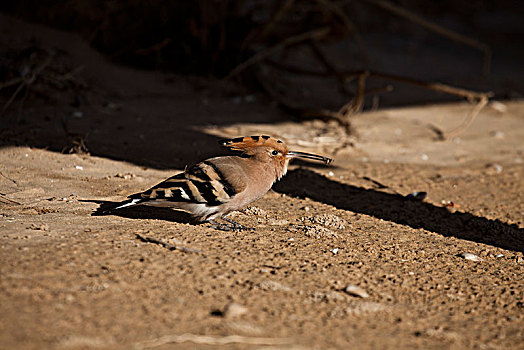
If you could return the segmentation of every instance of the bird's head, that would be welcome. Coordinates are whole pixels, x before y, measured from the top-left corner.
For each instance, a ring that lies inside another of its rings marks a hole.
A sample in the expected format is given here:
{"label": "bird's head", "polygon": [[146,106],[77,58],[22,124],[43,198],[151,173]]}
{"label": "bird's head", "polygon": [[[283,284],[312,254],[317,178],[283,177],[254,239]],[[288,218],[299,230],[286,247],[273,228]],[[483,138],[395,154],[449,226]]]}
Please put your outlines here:
{"label": "bird's head", "polygon": [[326,164],[332,163],[332,159],[325,157],[313,154],[301,152],[290,151],[284,142],[269,136],[264,135],[260,136],[251,136],[222,140],[218,142],[223,146],[235,151],[240,151],[246,156],[269,165],[275,169],[276,173],[276,178],[279,179],[286,174],[289,161],[293,158],[302,158],[318,160],[322,161]]}

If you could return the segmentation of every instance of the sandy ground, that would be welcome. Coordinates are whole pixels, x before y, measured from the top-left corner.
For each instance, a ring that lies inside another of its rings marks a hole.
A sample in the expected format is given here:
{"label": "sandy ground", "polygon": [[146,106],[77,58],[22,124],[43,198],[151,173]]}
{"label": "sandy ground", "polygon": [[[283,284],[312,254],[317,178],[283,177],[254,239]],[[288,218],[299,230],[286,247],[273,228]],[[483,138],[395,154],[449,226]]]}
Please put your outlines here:
{"label": "sandy ground", "polygon": [[[243,98],[229,86],[166,74],[138,72],[108,64],[75,37],[35,27],[25,28],[18,37],[38,35],[41,44],[61,47],[72,69],[81,65],[88,88],[81,90],[82,103],[71,104],[73,97],[62,91],[45,100],[34,99],[5,115],[0,154],[0,349],[127,349],[131,348],[186,349],[344,349],[348,348],[515,349],[524,347],[524,153],[524,102],[491,103],[464,133],[448,141],[437,141],[431,125],[447,131],[457,126],[472,107],[466,104],[446,104],[362,113],[353,120],[357,135],[348,136],[334,124],[319,121],[293,122],[261,98]],[[220,137],[268,134],[284,139],[292,149],[320,153],[336,158],[332,167],[298,161],[286,177],[264,197],[232,217],[256,231],[225,232],[185,223],[171,210],[138,207],[106,216],[91,216],[101,203],[120,201],[130,194],[142,191],[191,164],[212,155],[228,154],[216,142]],[[85,141],[90,154],[66,154],[79,138]],[[415,190],[429,193],[424,201],[410,201],[404,197]],[[3,36],[20,29],[19,23],[3,20]],[[171,246],[144,241],[157,239]]]}

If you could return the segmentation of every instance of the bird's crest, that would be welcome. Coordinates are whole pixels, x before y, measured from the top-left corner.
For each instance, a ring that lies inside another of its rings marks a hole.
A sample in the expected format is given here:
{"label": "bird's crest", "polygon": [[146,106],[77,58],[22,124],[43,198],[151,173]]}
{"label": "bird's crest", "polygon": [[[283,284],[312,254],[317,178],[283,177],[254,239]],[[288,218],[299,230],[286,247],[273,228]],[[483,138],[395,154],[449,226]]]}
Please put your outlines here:
{"label": "bird's crest", "polygon": [[220,140],[219,144],[230,149],[234,151],[239,151],[246,152],[251,149],[259,147],[270,147],[275,149],[280,150],[285,154],[288,152],[287,147],[284,142],[275,138],[265,135],[260,136],[251,136]]}

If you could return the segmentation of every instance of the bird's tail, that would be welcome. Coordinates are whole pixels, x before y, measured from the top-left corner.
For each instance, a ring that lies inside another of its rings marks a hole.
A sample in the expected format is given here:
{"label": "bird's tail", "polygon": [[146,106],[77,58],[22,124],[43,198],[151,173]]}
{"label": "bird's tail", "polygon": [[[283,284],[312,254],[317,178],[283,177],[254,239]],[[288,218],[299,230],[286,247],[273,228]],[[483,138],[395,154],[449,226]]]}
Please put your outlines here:
{"label": "bird's tail", "polygon": [[94,214],[97,215],[102,215],[111,213],[113,211],[124,208],[134,206],[139,204],[144,200],[140,198],[132,198],[119,203],[113,204],[115,203],[108,205],[110,206],[105,206],[98,208]]}
{"label": "bird's tail", "polygon": [[138,198],[133,198],[120,203],[119,204],[119,205],[111,209],[111,210],[115,210],[140,204],[143,200],[144,199]]}

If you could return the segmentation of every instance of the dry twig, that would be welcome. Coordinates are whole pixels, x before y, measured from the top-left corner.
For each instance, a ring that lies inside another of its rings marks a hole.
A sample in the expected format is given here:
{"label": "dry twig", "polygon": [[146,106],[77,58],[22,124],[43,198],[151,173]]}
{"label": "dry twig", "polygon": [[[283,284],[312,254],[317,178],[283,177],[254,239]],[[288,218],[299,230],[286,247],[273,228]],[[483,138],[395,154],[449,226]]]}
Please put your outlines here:
{"label": "dry twig", "polygon": [[282,338],[273,338],[251,337],[237,335],[221,336],[196,335],[198,334],[185,333],[180,335],[169,335],[135,344],[135,348],[140,349],[148,349],[172,343],[178,343],[191,342],[196,344],[215,345],[224,345],[236,343],[252,345],[284,345],[290,343],[290,339]]}
{"label": "dry twig", "polygon": [[12,179],[4,174],[4,173],[0,171],[0,176],[1,176],[10,181],[17,186],[18,186],[18,183],[13,179]]}
{"label": "dry twig", "polygon": [[202,251],[196,249],[188,248],[181,246],[176,246],[158,239],[150,237],[143,236],[138,233],[136,233],[136,238],[143,242],[148,243],[152,243],[160,245],[165,248],[172,251],[174,250],[178,250],[187,253],[199,253]]}
{"label": "dry twig", "polygon": [[23,204],[19,202],[11,199],[7,198],[5,194],[1,193],[0,194],[0,201],[4,201],[10,203],[18,205],[22,205]]}
{"label": "dry twig", "polygon": [[50,64],[53,59],[54,55],[49,55],[45,61],[39,66],[35,69],[29,78],[23,77],[21,79],[14,79],[6,83],[3,87],[13,85],[20,83],[20,84],[10,98],[5,104],[2,109],[2,115],[4,114],[10,105],[14,100],[18,94],[24,87],[28,87],[33,84],[40,73]]}
{"label": "dry twig", "polygon": [[[336,3],[330,0],[316,0],[320,5],[324,7],[330,12],[340,19],[347,31],[351,34],[353,34],[360,49],[362,54],[365,50],[364,42],[358,31],[356,27],[346,14],[342,8]],[[363,56],[366,54],[364,52]]]}
{"label": "dry twig", "polygon": [[286,0],[272,18],[267,23],[262,30],[260,36],[261,38],[265,38],[270,32],[272,32],[275,25],[283,19],[285,15],[293,6],[295,2],[295,0]]}
{"label": "dry twig", "polygon": [[[336,120],[340,125],[345,127],[348,133],[350,130],[350,122],[349,118],[354,114],[362,110],[363,102],[365,95],[385,91],[392,91],[392,86],[388,85],[385,88],[365,90],[365,81],[367,77],[374,77],[396,81],[412,85],[426,89],[465,98],[471,103],[477,102],[474,108],[467,116],[465,121],[457,128],[447,133],[441,132],[437,132],[439,138],[444,139],[456,136],[467,128],[493,95],[493,92],[477,92],[440,83],[428,82],[401,76],[367,70],[361,71],[345,71],[341,72],[331,71],[326,72],[312,71],[305,69],[284,65],[273,61],[268,61],[269,64],[277,69],[286,70],[292,73],[323,77],[327,77],[336,76],[347,81],[357,77],[357,94],[355,98],[343,106],[338,111],[320,110],[307,110],[287,101],[281,96],[274,92],[269,93],[285,107],[296,111],[300,111],[305,117],[321,117]],[[264,88],[268,91],[272,91],[271,88],[263,84]]]}
{"label": "dry twig", "polygon": [[462,124],[452,130],[448,132],[444,132],[441,136],[442,139],[447,139],[455,137],[461,133],[469,127],[475,118],[480,112],[487,104],[489,100],[487,96],[483,96],[474,107],[468,114]]}
{"label": "dry twig", "polygon": [[313,30],[290,37],[285,39],[276,45],[261,51],[251,57],[233,69],[228,75],[225,79],[228,79],[233,77],[244,71],[247,68],[255,64],[264,60],[279,51],[288,46],[296,44],[307,40],[316,39],[323,37],[329,33],[330,29],[326,27],[323,27],[318,29]]}
{"label": "dry twig", "polygon": [[24,77],[18,77],[7,81],[0,84],[0,90],[7,87],[18,84],[24,80]]}

